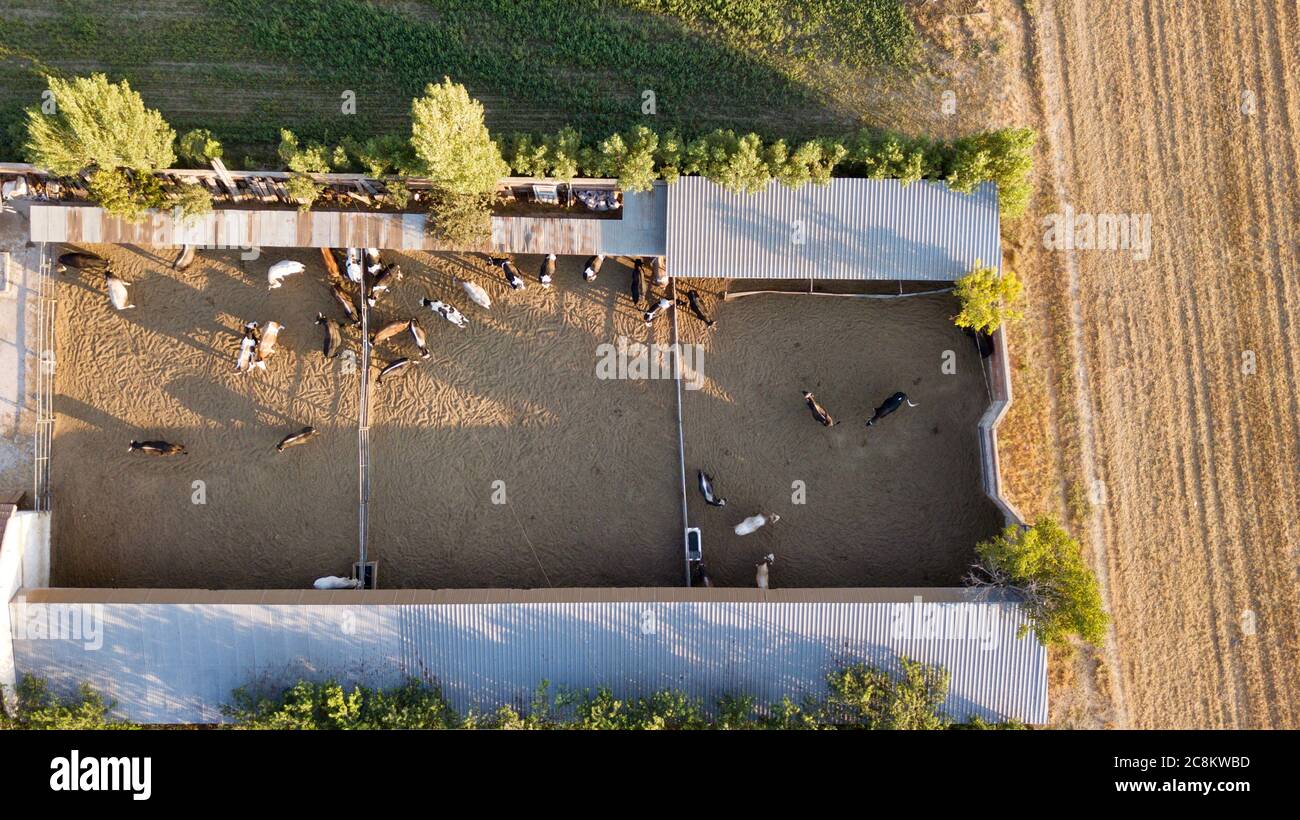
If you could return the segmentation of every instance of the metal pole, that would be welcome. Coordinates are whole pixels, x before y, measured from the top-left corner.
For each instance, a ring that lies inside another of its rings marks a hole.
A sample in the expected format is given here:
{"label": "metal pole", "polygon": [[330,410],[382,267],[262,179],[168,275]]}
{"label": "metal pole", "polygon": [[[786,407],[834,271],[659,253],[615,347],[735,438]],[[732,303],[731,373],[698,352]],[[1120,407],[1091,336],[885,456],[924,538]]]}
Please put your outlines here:
{"label": "metal pole", "polygon": [[[683,523],[682,536],[684,540],[689,524],[686,475],[684,456],[684,438],[682,388],[682,359],[677,316],[677,297],[674,277],[670,281],[670,297],[673,303],[672,312],[674,369],[676,391],[677,420],[679,439],[679,459],[681,486],[682,519]],[[690,587],[691,583],[689,560],[685,557],[685,540],[682,545],[685,568],[686,585]]]}
{"label": "metal pole", "polygon": [[369,416],[371,344],[369,334],[369,311],[364,291],[364,276],[360,288],[359,306],[361,322],[361,346],[360,385],[358,413],[359,519],[359,577],[362,589],[366,588],[368,525],[368,506],[370,490],[368,473],[369,461]]}

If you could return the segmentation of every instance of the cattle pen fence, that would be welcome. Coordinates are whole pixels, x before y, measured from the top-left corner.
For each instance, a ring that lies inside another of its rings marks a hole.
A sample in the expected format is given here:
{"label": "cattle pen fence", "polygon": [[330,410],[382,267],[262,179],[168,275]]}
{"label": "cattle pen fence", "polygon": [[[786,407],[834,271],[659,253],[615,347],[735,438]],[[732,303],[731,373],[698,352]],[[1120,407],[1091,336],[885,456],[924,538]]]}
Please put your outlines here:
{"label": "cattle pen fence", "polygon": [[50,476],[52,441],[54,422],[53,397],[57,358],[55,340],[56,298],[51,251],[47,243],[40,243],[36,250],[39,255],[36,292],[37,304],[37,325],[34,349],[36,363],[35,422],[33,464],[34,477],[33,492],[33,505],[37,512],[49,512],[52,507],[52,498]]}

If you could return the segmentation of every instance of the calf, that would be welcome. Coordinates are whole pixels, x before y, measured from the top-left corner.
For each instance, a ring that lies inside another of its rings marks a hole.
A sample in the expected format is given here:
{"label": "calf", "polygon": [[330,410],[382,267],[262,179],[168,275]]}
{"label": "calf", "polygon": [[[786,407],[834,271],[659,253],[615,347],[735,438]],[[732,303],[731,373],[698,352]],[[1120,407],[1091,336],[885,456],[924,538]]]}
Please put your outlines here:
{"label": "calf", "polygon": [[834,420],[821,404],[816,401],[813,393],[806,391],[802,391],[802,395],[814,418],[816,420],[824,426],[829,427],[834,425]]}
{"label": "calf", "polygon": [[651,326],[659,313],[672,305],[672,301],[666,298],[661,298],[656,305],[649,310],[644,312],[644,318],[646,326]]}

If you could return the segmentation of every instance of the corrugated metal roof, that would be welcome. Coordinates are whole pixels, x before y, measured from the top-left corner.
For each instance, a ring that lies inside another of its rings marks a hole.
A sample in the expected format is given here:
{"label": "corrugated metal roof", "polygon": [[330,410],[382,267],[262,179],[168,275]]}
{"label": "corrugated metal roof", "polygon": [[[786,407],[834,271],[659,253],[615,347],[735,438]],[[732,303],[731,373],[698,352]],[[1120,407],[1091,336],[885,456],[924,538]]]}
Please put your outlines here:
{"label": "corrugated metal roof", "polygon": [[625,192],[622,219],[509,216],[492,217],[492,241],[471,247],[451,247],[434,239],[425,229],[425,214],[279,209],[222,208],[184,221],[175,219],[170,211],[153,211],[137,223],[109,214],[97,206],[32,203],[30,214],[32,242],[73,243],[99,243],[168,246],[192,244],[204,247],[375,247],[400,250],[452,250],[497,253],[605,254],[663,256],[666,229],[667,189],[661,182],[651,192]]}
{"label": "corrugated metal roof", "polygon": [[[85,681],[117,701],[125,716],[141,722],[212,722],[236,686],[261,682],[282,686],[304,677],[387,687],[409,676],[437,679],[456,708],[489,710],[504,702],[524,706],[543,679],[554,687],[609,688],[622,697],[675,687],[712,705],[722,694],[752,694],[762,703],[825,693],[825,674],[844,663],[862,660],[888,666],[900,655],[943,666],[952,676],[945,711],[954,718],[1016,719],[1041,724],[1047,717],[1046,653],[1033,637],[1015,637],[1025,618],[1016,604],[938,590],[921,604],[882,600],[878,590],[834,590],[833,601],[726,600],[734,595],[694,594],[691,600],[649,600],[633,591],[628,600],[572,600],[576,595],[555,596],[556,600],[416,604],[66,603],[24,601],[22,592],[11,605],[16,665],[21,673],[42,676],[61,688]],[[18,622],[49,615],[59,606],[96,607],[103,624],[101,648],[89,650],[79,641],[21,637]]]}
{"label": "corrugated metal roof", "polygon": [[684,177],[673,184],[668,206],[667,256],[672,274],[685,277],[784,279],[905,280],[951,281],[967,273],[979,261],[996,267],[1001,262],[997,186],[987,182],[968,195],[951,190],[945,183],[922,181],[903,186],[896,180],[836,179],[823,186],[808,184],[794,190],[774,182],[756,194],[733,193],[701,177]]}

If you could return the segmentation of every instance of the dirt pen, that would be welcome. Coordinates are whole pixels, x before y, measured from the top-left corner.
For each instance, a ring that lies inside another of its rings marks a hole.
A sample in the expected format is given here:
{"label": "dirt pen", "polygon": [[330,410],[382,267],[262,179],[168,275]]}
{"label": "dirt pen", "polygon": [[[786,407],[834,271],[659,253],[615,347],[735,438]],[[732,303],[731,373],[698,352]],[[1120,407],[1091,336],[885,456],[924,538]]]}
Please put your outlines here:
{"label": "dirt pen", "polygon": [[[344,358],[324,360],[316,312],[338,317],[314,249],[241,261],[238,252],[206,252],[184,273],[168,268],[173,251],[96,245],[129,284],[136,309],[113,311],[95,278],[64,276],[58,286],[58,363],[53,471],[53,580],[56,585],[229,588],[304,587],[321,574],[347,574],[357,555],[357,379]],[[407,277],[378,303],[371,325],[415,315],[425,328],[433,355],[414,370],[374,387],[371,415],[370,558],[378,561],[380,587],[678,586],[683,577],[676,387],[671,379],[598,379],[596,366],[602,343],[672,343],[670,318],[648,330],[628,299],[629,268],[609,259],[596,283],[581,282],[581,259],[561,258],[554,288],[513,293],[481,259],[412,253],[397,257]],[[997,529],[1001,518],[981,490],[976,425],[989,400],[973,343],[950,325],[951,297],[933,296],[884,301],[773,295],[719,303],[723,282],[694,282],[719,324],[709,332],[684,309],[678,316],[681,341],[702,346],[702,389],[682,391],[690,520],[703,529],[705,563],[719,585],[751,586],[755,560],[775,552],[774,586],[956,585],[977,542]],[[250,320],[286,325],[267,373],[248,375],[234,371],[240,326]],[[868,431],[862,425],[872,408],[895,390],[904,390],[921,406],[904,409]],[[132,439],[161,438],[186,444],[188,455],[163,460],[126,452]],[[459,330],[419,306],[422,295],[460,305],[471,324]],[[308,270],[268,293],[265,269],[281,257],[301,260]],[[709,469],[729,504],[720,510],[703,504],[693,481],[698,467]],[[813,422],[798,393],[812,389],[841,423],[828,430]],[[487,288],[495,303],[489,312],[467,303],[453,277],[470,278]],[[781,521],[742,539],[730,528],[758,510],[781,513]],[[307,424],[322,431],[314,441],[280,454],[275,442]],[[417,355],[406,335],[380,349],[382,359]],[[519,255],[518,266],[531,281],[540,258]],[[955,375],[940,372],[946,350],[954,351]],[[795,503],[795,481],[803,482],[806,503]]]}

